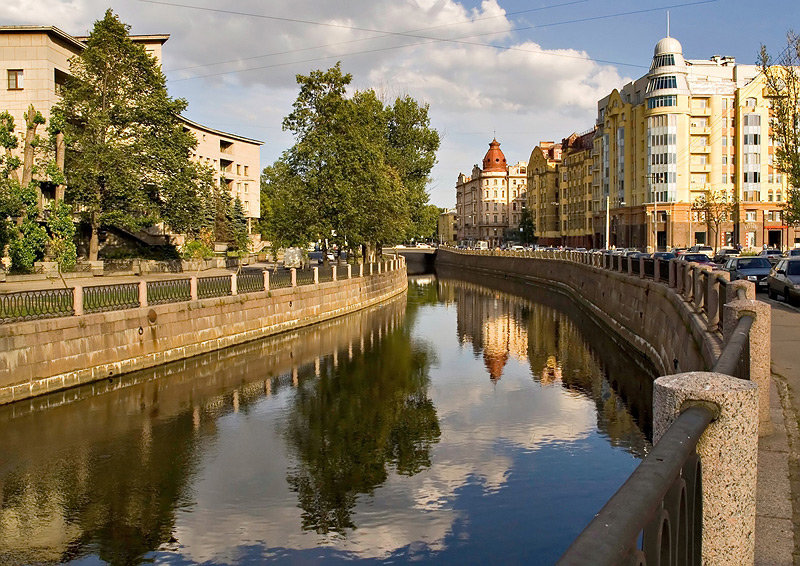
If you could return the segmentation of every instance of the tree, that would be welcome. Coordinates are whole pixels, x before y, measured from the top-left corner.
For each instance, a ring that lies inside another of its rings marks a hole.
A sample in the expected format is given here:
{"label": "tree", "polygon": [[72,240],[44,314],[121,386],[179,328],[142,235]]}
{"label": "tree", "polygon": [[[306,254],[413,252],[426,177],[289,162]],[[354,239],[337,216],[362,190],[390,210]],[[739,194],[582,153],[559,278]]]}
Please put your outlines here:
{"label": "tree", "polygon": [[787,35],[787,47],[774,61],[770,56],[765,45],[761,46],[759,61],[765,80],[767,92],[771,102],[771,114],[770,125],[775,148],[775,167],[788,176],[789,188],[784,211],[784,222],[789,225],[800,225],[800,35],[790,31]]}
{"label": "tree", "polygon": [[532,210],[524,207],[521,214],[521,218],[519,226],[520,232],[520,239],[523,244],[531,244],[536,242],[534,216]]}
{"label": "tree", "polygon": [[198,167],[189,161],[189,152],[197,145],[194,136],[182,127],[179,116],[186,107],[185,100],[169,98],[165,78],[156,60],[128,37],[129,28],[109,9],[103,19],[96,22],[82,53],[71,60],[71,76],[62,89],[62,100],[53,110],[55,118],[62,127],[67,146],[65,165],[67,196],[78,205],[91,229],[89,260],[98,258],[98,229],[102,224],[136,230],[162,220],[173,222],[182,229],[193,229],[201,225],[201,207],[194,201],[203,199],[196,182],[200,174]]}
{"label": "tree", "polygon": [[246,254],[249,250],[249,241],[247,225],[247,221],[244,212],[244,208],[242,203],[237,195],[230,210],[229,220],[230,232],[230,240],[234,249],[240,256]]}
{"label": "tree", "polygon": [[435,232],[435,223],[432,230],[430,222],[431,211],[425,209],[429,196],[426,190],[430,172],[436,161],[436,153],[440,144],[440,137],[436,130],[431,128],[428,114],[429,106],[420,104],[410,96],[398,97],[388,110],[387,153],[387,160],[397,171],[408,193],[408,203],[411,225],[406,239]]}
{"label": "tree", "polygon": [[704,218],[707,226],[713,228],[714,238],[713,242],[714,252],[718,248],[720,232],[720,226],[722,222],[729,221],[732,215],[732,209],[735,204],[728,198],[728,194],[723,190],[717,190],[707,189],[701,195],[697,197],[692,205],[692,210],[700,212]]}
{"label": "tree", "polygon": [[300,91],[291,112],[284,120],[283,127],[295,135],[295,144],[271,167],[266,168],[262,177],[262,225],[269,239],[276,243],[305,244],[310,240],[335,238],[350,245],[379,246],[384,242],[402,239],[412,230],[412,210],[417,210],[421,221],[427,197],[424,187],[438,147],[438,134],[429,128],[426,106],[420,106],[410,98],[398,99],[393,107],[386,107],[372,90],[358,91],[348,98],[345,91],[353,78],[337,64],[326,71],[313,71],[309,76],[297,75]]}

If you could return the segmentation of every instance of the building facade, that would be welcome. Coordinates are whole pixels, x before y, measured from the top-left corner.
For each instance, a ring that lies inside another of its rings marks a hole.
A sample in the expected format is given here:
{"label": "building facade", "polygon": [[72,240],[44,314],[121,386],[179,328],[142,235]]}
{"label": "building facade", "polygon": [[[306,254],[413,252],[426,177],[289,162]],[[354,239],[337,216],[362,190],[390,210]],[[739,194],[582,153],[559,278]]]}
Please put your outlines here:
{"label": "building facade", "polygon": [[522,213],[527,203],[527,164],[522,162],[509,166],[497,140],[493,139],[482,163],[483,167],[474,164],[470,177],[460,172],[456,186],[456,234],[459,242],[471,243],[480,240],[485,240],[492,246],[498,246],[507,241],[519,241],[519,225],[522,219]]}
{"label": "building facade", "polygon": [[[657,42],[649,73],[599,100],[592,177],[593,225],[596,236],[602,233],[600,227],[608,223],[609,245],[653,250],[704,244],[716,247],[738,244],[745,248],[800,246],[800,230],[782,224],[782,210],[788,188],[787,179],[773,168],[774,148],[769,132],[769,100],[764,95],[764,78],[757,66],[736,64],[734,58],[715,56],[707,60],[684,60],[681,44],[669,36]],[[716,218],[697,204],[703,199],[724,203],[726,212]],[[607,221],[604,203],[611,206]]]}
{"label": "building facade", "polygon": [[456,219],[457,215],[455,209],[450,209],[441,213],[438,218],[437,225],[437,240],[440,245],[455,245],[458,241],[458,235],[456,227]]}
{"label": "building facade", "polygon": [[530,155],[527,174],[528,192],[528,207],[532,212],[535,229],[535,235],[539,244],[547,246],[564,244],[561,220],[561,182],[559,176],[559,168],[562,158],[562,146],[551,141],[540,141]]}
{"label": "building facade", "polygon": [[[31,104],[49,121],[51,109],[59,100],[60,89],[69,75],[71,58],[80,54],[86,46],[86,37],[73,36],[53,26],[0,26],[0,65],[5,84],[0,85],[0,111],[7,110],[14,118],[18,133],[24,130],[24,114]],[[212,129],[180,116],[186,130],[192,132],[197,139],[197,147],[190,157],[197,162],[206,163],[214,169],[219,183],[226,186],[234,197],[239,197],[242,201],[250,229],[260,216],[260,147],[263,142]],[[162,47],[170,35],[133,35],[130,39],[139,44],[161,64]],[[39,134],[46,131],[46,126],[40,127]]]}

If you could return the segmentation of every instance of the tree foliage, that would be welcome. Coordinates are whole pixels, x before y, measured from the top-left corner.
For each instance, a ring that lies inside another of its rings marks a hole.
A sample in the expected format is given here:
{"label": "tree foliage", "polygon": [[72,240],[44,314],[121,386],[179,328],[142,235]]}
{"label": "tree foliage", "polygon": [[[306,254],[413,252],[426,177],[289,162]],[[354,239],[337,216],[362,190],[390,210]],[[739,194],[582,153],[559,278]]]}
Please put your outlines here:
{"label": "tree foliage", "polygon": [[785,203],[784,220],[787,225],[800,225],[800,35],[790,31],[787,35],[787,44],[785,49],[774,61],[768,53],[766,47],[762,45],[759,62],[766,81],[766,89],[771,101],[771,116],[770,125],[775,146],[775,167],[787,175],[789,184],[789,192]]}
{"label": "tree foliage", "polygon": [[197,182],[201,174],[198,167],[189,160],[189,153],[196,145],[195,137],[182,126],[178,116],[186,107],[185,100],[169,98],[165,78],[155,58],[129,38],[129,28],[109,9],[103,19],[96,22],[81,54],[71,60],[71,75],[62,90],[62,100],[53,110],[55,118],[63,128],[67,146],[65,171],[68,183],[67,196],[79,206],[91,228],[90,259],[96,259],[98,250],[97,230],[102,224],[136,230],[162,220],[182,231],[196,231],[201,225],[204,183]]}
{"label": "tree foliage", "polygon": [[536,242],[534,215],[532,210],[524,207],[521,214],[521,218],[519,226],[520,230],[520,239],[523,244],[532,244]]}
{"label": "tree foliage", "polygon": [[373,90],[357,91],[348,97],[346,92],[353,76],[343,73],[338,63],[326,71],[313,70],[308,76],[298,75],[299,93],[290,113],[284,120],[283,127],[294,135],[295,143],[275,164],[264,169],[262,176],[262,229],[268,239],[279,245],[302,245],[311,240],[326,239],[350,246],[374,244],[402,239],[418,230],[414,223],[423,219],[427,196],[425,188],[439,142],[438,134],[429,127],[428,108],[408,97],[398,98],[392,106],[386,107]]}
{"label": "tree foliage", "polygon": [[720,227],[721,223],[731,220],[735,205],[734,201],[728,198],[728,194],[723,190],[719,190],[707,189],[699,196],[695,200],[692,205],[692,210],[699,212],[709,228],[713,229],[714,236],[713,245],[715,252],[719,245]]}

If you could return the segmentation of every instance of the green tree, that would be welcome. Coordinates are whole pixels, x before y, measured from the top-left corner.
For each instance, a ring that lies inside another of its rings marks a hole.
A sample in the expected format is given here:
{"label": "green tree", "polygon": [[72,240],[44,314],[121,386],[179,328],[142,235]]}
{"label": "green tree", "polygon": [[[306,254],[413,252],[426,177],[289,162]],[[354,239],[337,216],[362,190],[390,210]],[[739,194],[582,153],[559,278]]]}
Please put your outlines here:
{"label": "green tree", "polygon": [[523,208],[521,215],[521,218],[519,226],[519,233],[520,239],[523,244],[532,244],[536,242],[535,229],[536,231],[533,212],[527,208]]}
{"label": "green tree", "polygon": [[244,208],[242,203],[238,196],[234,200],[230,212],[229,220],[230,232],[230,240],[235,251],[242,255],[246,254],[249,250],[249,241],[247,225],[247,221],[244,212]]}
{"label": "green tree", "polygon": [[775,167],[788,176],[789,188],[784,211],[784,222],[789,225],[800,225],[800,36],[790,30],[787,34],[787,44],[785,50],[774,61],[767,52],[766,46],[762,45],[759,59],[759,63],[765,79],[767,95],[771,102],[771,114],[770,125],[775,147]]}
{"label": "green tree", "polygon": [[424,204],[416,211],[416,221],[413,220],[414,214],[412,212],[412,224],[415,230],[414,237],[425,239],[437,239],[438,223],[439,217],[445,210],[432,204]]}
{"label": "green tree", "polygon": [[68,195],[80,208],[91,229],[89,260],[98,258],[98,229],[102,224],[136,230],[164,219],[187,231],[201,225],[201,207],[195,201],[202,198],[196,182],[200,174],[196,165],[189,161],[189,152],[197,145],[194,136],[183,128],[178,116],[186,107],[185,100],[169,98],[165,78],[155,58],[129,38],[129,28],[109,9],[103,19],[96,22],[82,53],[71,60],[71,75],[62,90],[62,100],[54,109],[54,115],[62,126],[67,145],[65,167]]}
{"label": "green tree", "polygon": [[436,161],[436,153],[440,144],[440,138],[438,132],[430,127],[429,106],[420,104],[410,96],[398,97],[388,110],[387,149],[387,160],[398,172],[408,194],[408,203],[411,225],[406,239],[422,235],[427,235],[435,232],[435,225],[431,226],[430,220],[432,213],[428,206],[429,195],[426,189],[429,179],[430,172]]}
{"label": "green tree", "polygon": [[74,240],[75,234],[75,225],[73,220],[71,207],[63,201],[54,201],[47,217],[47,226],[49,234],[48,246],[48,255],[57,262],[61,271],[69,270],[76,265],[77,253]]}
{"label": "green tree", "polygon": [[412,228],[412,211],[415,207],[421,213],[427,199],[424,187],[438,147],[438,134],[429,128],[426,106],[422,108],[410,98],[398,99],[393,107],[387,108],[372,90],[358,91],[348,98],[345,91],[353,78],[337,64],[332,68],[296,78],[301,90],[282,126],[295,135],[295,144],[271,167],[265,169],[262,178],[262,230],[273,243],[300,244],[317,239],[347,241],[349,246],[365,245],[378,246],[382,243],[403,238]]}

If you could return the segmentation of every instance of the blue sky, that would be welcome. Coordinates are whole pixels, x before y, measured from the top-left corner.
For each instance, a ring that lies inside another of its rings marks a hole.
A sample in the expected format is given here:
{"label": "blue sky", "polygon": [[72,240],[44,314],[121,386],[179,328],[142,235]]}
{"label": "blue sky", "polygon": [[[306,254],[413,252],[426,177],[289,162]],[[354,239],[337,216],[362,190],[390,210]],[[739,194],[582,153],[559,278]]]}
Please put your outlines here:
{"label": "blue sky", "polygon": [[[666,10],[671,12],[671,35],[681,40],[686,58],[701,59],[717,54],[734,56],[739,63],[753,64],[762,42],[774,53],[783,49],[788,28],[800,29],[800,1],[777,0],[758,3],[736,0],[639,2],[616,0],[495,0],[460,2],[453,0],[335,0],[322,3],[313,1],[231,0],[224,4],[203,0],[111,0],[17,0],[0,5],[0,23],[54,25],[76,35],[85,34],[109,6],[138,34],[169,33],[171,37],[164,47],[164,65],[171,94],[189,100],[188,117],[211,127],[263,140],[262,166],[272,163],[293,141],[279,126],[297,93],[294,76],[330,66],[341,58],[344,70],[354,75],[353,88],[374,88],[388,101],[405,93],[430,104],[431,123],[442,133],[442,144],[429,188],[434,205],[453,206],[455,181],[460,171],[468,173],[482,158],[495,134],[509,162],[525,161],[539,140],[557,140],[592,127],[597,99],[646,72],[655,43],[666,34]],[[437,40],[403,36],[398,31]]]}

